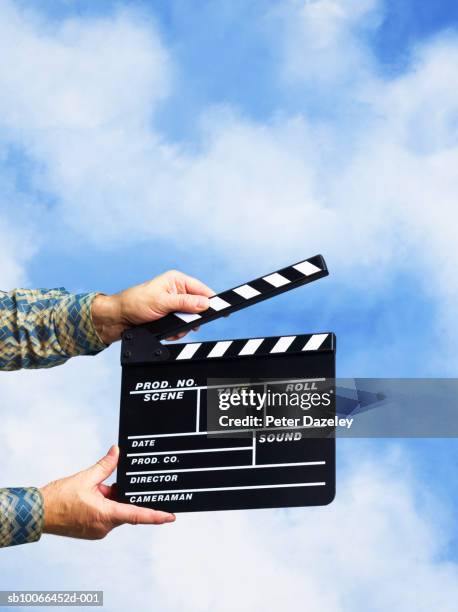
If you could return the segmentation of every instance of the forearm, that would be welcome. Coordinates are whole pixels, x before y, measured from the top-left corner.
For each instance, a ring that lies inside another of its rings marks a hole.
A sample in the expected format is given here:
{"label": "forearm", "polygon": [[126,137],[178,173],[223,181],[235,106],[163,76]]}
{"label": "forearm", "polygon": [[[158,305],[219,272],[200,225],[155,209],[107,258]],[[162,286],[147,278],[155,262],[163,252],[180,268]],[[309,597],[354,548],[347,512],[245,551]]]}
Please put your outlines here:
{"label": "forearm", "polygon": [[48,368],[63,363],[71,357],[78,355],[94,355],[107,346],[100,337],[92,319],[91,309],[96,293],[72,294],[62,288],[49,290],[39,290],[16,289],[10,292],[0,292],[0,370],[14,370],[24,368]]}
{"label": "forearm", "polygon": [[0,547],[4,547],[34,542],[39,540],[42,533],[44,521],[44,507],[42,494],[36,487],[28,487],[26,488],[4,488],[0,489]]}

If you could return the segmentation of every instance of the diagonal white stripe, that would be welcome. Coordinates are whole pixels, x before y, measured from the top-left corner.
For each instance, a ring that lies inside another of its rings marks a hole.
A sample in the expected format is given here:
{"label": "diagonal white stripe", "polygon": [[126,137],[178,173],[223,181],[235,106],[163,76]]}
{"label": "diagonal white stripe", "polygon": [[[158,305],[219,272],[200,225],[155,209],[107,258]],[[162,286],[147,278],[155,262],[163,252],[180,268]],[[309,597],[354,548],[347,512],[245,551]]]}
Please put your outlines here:
{"label": "diagonal white stripe", "polygon": [[240,349],[239,355],[251,355],[255,353],[264,340],[263,338],[260,338],[256,339],[252,339],[248,340],[241,350]]}
{"label": "diagonal white stripe", "polygon": [[216,311],[219,311],[224,309],[230,306],[230,304],[221,298],[217,296],[214,296],[208,300],[211,308]]}
{"label": "diagonal white stripe", "polygon": [[291,282],[286,278],[278,273],[274,273],[262,278],[264,280],[275,287],[279,287],[289,283]]}
{"label": "diagonal white stripe", "polygon": [[216,343],[216,344],[213,348],[208,355],[209,358],[214,357],[219,357],[223,355],[232,343],[232,341],[221,341]]}
{"label": "diagonal white stripe", "polygon": [[249,299],[254,297],[260,294],[260,292],[254,288],[247,284],[241,286],[234,289],[233,291],[239,295],[246,299]]}
{"label": "diagonal white stripe", "polygon": [[327,338],[328,334],[314,334],[310,338],[305,345],[302,350],[304,351],[313,350],[317,350],[323,343],[326,338]]}
{"label": "diagonal white stripe", "polygon": [[296,337],[297,336],[285,336],[287,337],[282,337],[278,339],[278,340],[274,346],[271,350],[270,353],[274,353],[285,352],[289,347],[292,343]]}
{"label": "diagonal white stripe", "polygon": [[193,357],[202,343],[189,343],[191,344],[186,344],[182,351],[177,355],[176,359],[178,360],[185,359],[189,359]]}
{"label": "diagonal white stripe", "polygon": [[201,315],[197,314],[178,312],[172,313],[183,321],[187,323],[189,323],[196,320],[201,318]]}
{"label": "diagonal white stripe", "polygon": [[293,268],[297,270],[303,274],[307,276],[323,271],[321,269],[307,261],[303,261],[293,266]]}

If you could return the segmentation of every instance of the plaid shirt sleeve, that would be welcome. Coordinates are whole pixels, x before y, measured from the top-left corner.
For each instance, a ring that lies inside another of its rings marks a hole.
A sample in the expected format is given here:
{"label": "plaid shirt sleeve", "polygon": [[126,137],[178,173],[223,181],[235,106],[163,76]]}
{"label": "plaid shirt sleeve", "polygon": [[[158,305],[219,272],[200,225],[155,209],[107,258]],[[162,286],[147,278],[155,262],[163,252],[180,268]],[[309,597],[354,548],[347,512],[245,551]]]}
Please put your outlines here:
{"label": "plaid shirt sleeve", "polygon": [[0,489],[0,547],[4,547],[34,542],[39,540],[42,532],[44,517],[43,498],[40,491],[34,487],[26,487],[22,488],[4,488]]}
{"label": "plaid shirt sleeve", "polygon": [[107,347],[98,335],[91,318],[91,304],[97,293],[71,294],[63,288],[57,289],[18,289],[8,292],[0,291],[0,370],[15,370],[23,368],[49,368],[63,363],[71,357],[79,355],[94,355]]}
{"label": "plaid shirt sleeve", "polygon": [[[108,346],[99,337],[93,323],[91,315],[91,304],[97,293],[71,294],[63,288],[56,289],[18,289],[8,292],[0,291],[0,370],[15,370],[23,368],[48,368],[64,363],[71,357],[79,355],[94,355]],[[0,547],[10,546],[39,540],[42,532],[44,516],[43,499],[39,490],[34,487],[0,489]]]}

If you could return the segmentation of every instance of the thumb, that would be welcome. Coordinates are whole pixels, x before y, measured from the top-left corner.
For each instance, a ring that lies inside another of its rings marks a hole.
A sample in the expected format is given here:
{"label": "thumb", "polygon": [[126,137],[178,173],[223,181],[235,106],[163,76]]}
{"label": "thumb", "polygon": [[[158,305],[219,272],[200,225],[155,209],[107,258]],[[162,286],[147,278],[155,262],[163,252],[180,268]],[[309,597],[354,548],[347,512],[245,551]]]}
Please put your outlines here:
{"label": "thumb", "polygon": [[117,466],[119,455],[119,447],[116,445],[112,445],[105,456],[98,460],[97,463],[86,470],[88,476],[94,484],[98,484],[102,482],[111,475]]}
{"label": "thumb", "polygon": [[197,313],[209,308],[209,301],[208,297],[202,295],[186,294],[167,294],[165,305],[166,309],[170,312],[180,311],[184,312]]}

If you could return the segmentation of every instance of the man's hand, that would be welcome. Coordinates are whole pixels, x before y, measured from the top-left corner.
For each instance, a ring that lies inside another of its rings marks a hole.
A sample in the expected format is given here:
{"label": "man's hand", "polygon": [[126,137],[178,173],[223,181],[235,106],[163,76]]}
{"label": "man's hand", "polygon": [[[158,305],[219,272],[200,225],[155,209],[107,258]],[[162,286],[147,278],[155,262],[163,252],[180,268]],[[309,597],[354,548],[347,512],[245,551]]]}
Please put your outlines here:
{"label": "man's hand", "polygon": [[[122,332],[129,327],[156,320],[171,312],[180,311],[192,313],[199,313],[210,307],[208,298],[216,293],[200,281],[179,271],[171,270],[151,280],[110,296],[101,294],[96,296],[92,304],[92,317],[98,333],[103,341],[108,344],[120,339]],[[183,332],[169,339],[174,340],[183,337],[187,332]]]}
{"label": "man's hand", "polygon": [[103,481],[112,474],[117,465],[119,454],[119,448],[113,445],[105,456],[91,467],[66,478],[54,481],[40,489],[44,499],[44,525],[43,532],[52,534],[93,540],[105,537],[113,528],[126,523],[133,524],[159,524],[175,521],[175,516],[169,513],[112,501],[112,486],[104,485]]}

